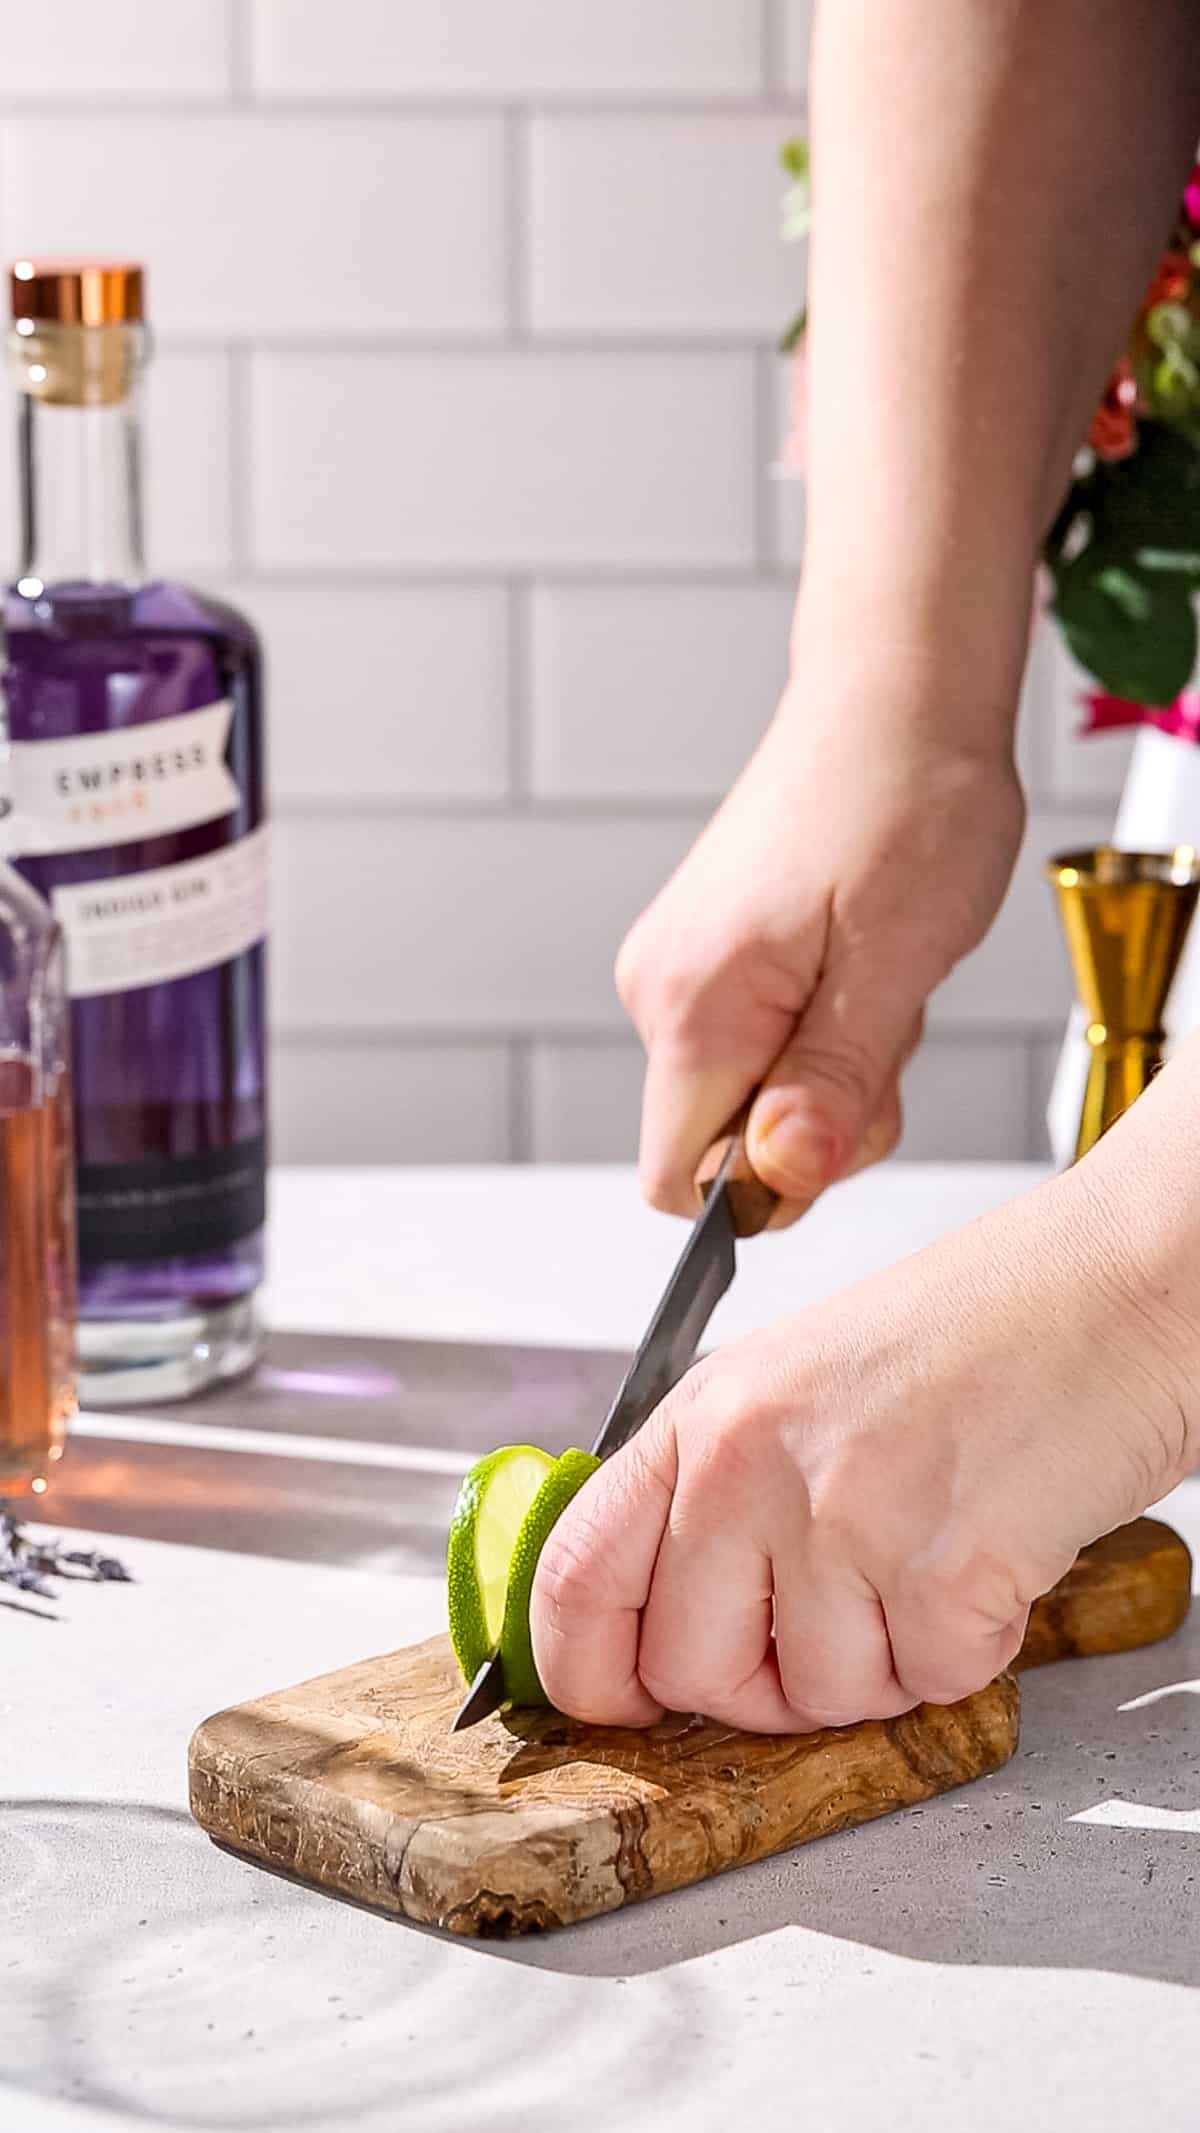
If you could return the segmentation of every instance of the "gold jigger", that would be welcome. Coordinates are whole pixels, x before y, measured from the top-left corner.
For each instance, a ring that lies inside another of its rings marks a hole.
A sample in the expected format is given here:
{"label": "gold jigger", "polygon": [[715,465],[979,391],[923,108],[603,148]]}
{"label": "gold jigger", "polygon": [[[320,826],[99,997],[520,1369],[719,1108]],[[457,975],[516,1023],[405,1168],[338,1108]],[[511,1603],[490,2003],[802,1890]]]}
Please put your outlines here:
{"label": "gold jigger", "polygon": [[1046,876],[1055,886],[1078,991],[1088,1017],[1089,1068],[1075,1155],[1080,1158],[1140,1095],[1163,1062],[1163,1013],[1200,892],[1200,860],[1194,847],[1182,845],[1165,852],[1123,852],[1107,846],[1065,853],[1046,861]]}

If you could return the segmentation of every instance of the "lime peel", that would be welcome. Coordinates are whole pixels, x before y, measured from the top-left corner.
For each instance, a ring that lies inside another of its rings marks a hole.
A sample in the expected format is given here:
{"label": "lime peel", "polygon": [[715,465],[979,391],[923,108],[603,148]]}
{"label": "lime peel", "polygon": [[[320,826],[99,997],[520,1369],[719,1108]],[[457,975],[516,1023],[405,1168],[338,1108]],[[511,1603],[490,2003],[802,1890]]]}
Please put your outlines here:
{"label": "lime peel", "polygon": [[513,1550],[525,1516],[554,1464],[552,1456],[531,1445],[502,1446],[476,1463],[464,1477],[450,1522],[447,1550],[447,1588],[450,1635],[458,1663],[469,1681],[500,1643]]}
{"label": "lime peel", "polygon": [[532,1648],[529,1614],[533,1583],[541,1551],[550,1532],[573,1497],[597,1469],[601,1462],[591,1453],[571,1448],[557,1460],[529,1507],[516,1539],[509,1570],[507,1596],[499,1644],[509,1700],[517,1706],[545,1705],[548,1701],[537,1671]]}

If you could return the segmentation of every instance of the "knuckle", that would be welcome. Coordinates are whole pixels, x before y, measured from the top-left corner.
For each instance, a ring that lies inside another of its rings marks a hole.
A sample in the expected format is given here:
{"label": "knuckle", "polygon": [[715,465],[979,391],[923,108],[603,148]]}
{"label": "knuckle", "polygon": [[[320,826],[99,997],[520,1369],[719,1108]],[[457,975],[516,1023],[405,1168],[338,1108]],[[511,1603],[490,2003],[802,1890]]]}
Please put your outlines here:
{"label": "knuckle", "polygon": [[699,1495],[719,1506],[731,1493],[740,1494],[759,1479],[759,1424],[762,1394],[718,1357],[693,1367],[673,1394],[673,1419],[679,1432],[680,1452],[686,1496]]}
{"label": "knuckle", "polygon": [[897,1101],[878,1114],[864,1137],[863,1148],[864,1156],[868,1162],[877,1162],[885,1159],[893,1153],[901,1138],[903,1123],[901,1108]]}
{"label": "knuckle", "polygon": [[905,1692],[919,1702],[951,1707],[985,1685],[991,1674],[991,1667],[948,1661],[944,1658],[898,1663],[898,1677]]}
{"label": "knuckle", "polygon": [[804,1047],[799,1064],[799,1077],[810,1087],[814,1085],[841,1109],[859,1109],[869,1101],[877,1089],[881,1071],[878,1060],[866,1046],[847,1036],[838,1046]]}
{"label": "knuckle", "polygon": [[688,1713],[700,1709],[704,1699],[704,1686],[694,1672],[686,1668],[659,1668],[639,1665],[638,1677],[642,1687],[648,1695],[666,1711]]}
{"label": "knuckle", "polygon": [[536,1573],[536,1590],[541,1604],[554,1626],[560,1628],[581,1616],[590,1616],[602,1602],[606,1583],[602,1556],[590,1543],[589,1528],[580,1519],[562,1520],[552,1530],[541,1550]]}
{"label": "knuckle", "polygon": [[840,1728],[857,1724],[870,1715],[864,1702],[853,1703],[844,1698],[828,1703],[799,1700],[787,1693],[788,1707],[795,1718],[797,1731],[813,1731]]}
{"label": "knuckle", "polygon": [[714,1504],[718,1511],[729,1498],[741,1496],[756,1480],[757,1466],[749,1431],[742,1417],[707,1424],[705,1430],[691,1448],[688,1462],[690,1494],[695,1491]]}
{"label": "knuckle", "polygon": [[686,1215],[695,1213],[694,1188],[682,1182],[679,1173],[651,1160],[642,1160],[639,1166],[639,1187],[644,1200],[657,1211],[672,1214]]}
{"label": "knuckle", "polygon": [[636,926],[626,937],[619,950],[614,964],[614,982],[619,999],[630,1015],[636,1019],[637,1004],[642,990],[645,964],[641,948],[640,929]]}
{"label": "knuckle", "polygon": [[650,988],[653,1025],[657,1035],[685,1035],[694,1025],[705,994],[705,976],[681,956],[674,956],[656,969]]}

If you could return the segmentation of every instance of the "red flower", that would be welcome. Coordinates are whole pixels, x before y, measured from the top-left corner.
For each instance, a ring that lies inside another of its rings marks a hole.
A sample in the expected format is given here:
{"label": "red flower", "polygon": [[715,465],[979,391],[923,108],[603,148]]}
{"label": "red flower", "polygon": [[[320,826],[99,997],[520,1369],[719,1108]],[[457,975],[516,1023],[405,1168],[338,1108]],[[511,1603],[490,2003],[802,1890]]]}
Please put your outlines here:
{"label": "red flower", "polygon": [[1113,373],[1103,398],[1093,418],[1088,434],[1088,442],[1099,457],[1109,461],[1120,460],[1130,455],[1136,448],[1137,436],[1134,412],[1137,394],[1136,382],[1127,358],[1122,358]]}
{"label": "red flower", "polygon": [[[1173,249],[1165,254],[1143,299],[1141,308],[1143,315],[1160,302],[1183,300],[1189,295],[1192,277],[1191,265],[1185,252]],[[1197,188],[1197,208],[1200,212],[1200,184]]]}

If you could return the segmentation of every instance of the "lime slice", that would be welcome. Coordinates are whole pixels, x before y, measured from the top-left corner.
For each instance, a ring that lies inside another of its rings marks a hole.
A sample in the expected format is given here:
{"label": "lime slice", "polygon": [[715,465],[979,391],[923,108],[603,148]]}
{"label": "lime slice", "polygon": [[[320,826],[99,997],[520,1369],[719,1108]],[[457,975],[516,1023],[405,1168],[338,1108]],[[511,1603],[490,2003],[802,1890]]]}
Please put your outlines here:
{"label": "lime slice", "polygon": [[447,1551],[448,1612],[451,1641],[464,1677],[470,1682],[500,1641],[513,1552],[525,1518],[555,1463],[550,1454],[528,1445],[501,1447],[476,1463],[463,1480],[450,1523]]}
{"label": "lime slice", "polygon": [[530,1503],[512,1549],[500,1642],[507,1694],[513,1705],[544,1705],[547,1701],[534,1661],[529,1624],[530,1599],[539,1556],[548,1535],[569,1502],[601,1464],[593,1454],[572,1448],[558,1458]]}

